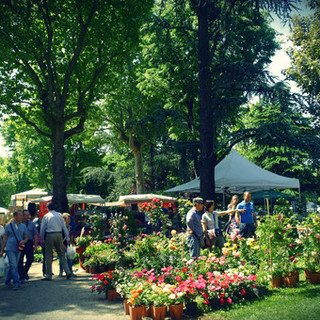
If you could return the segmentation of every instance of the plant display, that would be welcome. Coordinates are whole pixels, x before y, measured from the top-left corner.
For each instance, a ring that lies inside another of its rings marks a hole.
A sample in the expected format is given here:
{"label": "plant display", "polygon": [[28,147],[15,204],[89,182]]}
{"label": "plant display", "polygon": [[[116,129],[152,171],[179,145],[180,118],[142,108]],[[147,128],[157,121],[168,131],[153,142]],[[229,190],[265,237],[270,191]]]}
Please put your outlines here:
{"label": "plant display", "polygon": [[95,285],[92,286],[91,289],[92,292],[95,292],[99,294],[103,292],[106,292],[107,290],[114,289],[114,284],[116,283],[118,275],[117,272],[113,271],[107,271],[109,272],[98,274],[96,274],[92,276],[92,280],[95,280]]}
{"label": "plant display", "polygon": [[76,245],[79,246],[85,247],[89,246],[89,245],[93,239],[92,236],[89,235],[85,235],[81,237],[77,237],[75,240]]}
{"label": "plant display", "polygon": [[305,267],[310,270],[314,272],[320,272],[320,217],[315,213],[311,213],[307,218],[298,230],[300,231],[300,236],[299,241],[303,246],[303,255]]}
{"label": "plant display", "polygon": [[165,232],[172,224],[171,220],[169,218],[168,210],[162,207],[162,202],[158,199],[154,198],[150,203],[146,202],[143,204],[141,208],[144,213],[148,215],[150,220],[151,224],[156,231],[161,231]]}

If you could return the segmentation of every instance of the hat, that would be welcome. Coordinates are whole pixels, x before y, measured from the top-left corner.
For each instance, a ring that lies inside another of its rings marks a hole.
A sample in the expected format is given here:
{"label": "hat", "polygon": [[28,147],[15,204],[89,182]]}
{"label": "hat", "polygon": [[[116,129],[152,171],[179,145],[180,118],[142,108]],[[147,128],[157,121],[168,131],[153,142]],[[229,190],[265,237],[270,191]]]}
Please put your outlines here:
{"label": "hat", "polygon": [[193,205],[197,204],[198,203],[203,204],[204,202],[202,198],[201,197],[197,197],[193,199]]}

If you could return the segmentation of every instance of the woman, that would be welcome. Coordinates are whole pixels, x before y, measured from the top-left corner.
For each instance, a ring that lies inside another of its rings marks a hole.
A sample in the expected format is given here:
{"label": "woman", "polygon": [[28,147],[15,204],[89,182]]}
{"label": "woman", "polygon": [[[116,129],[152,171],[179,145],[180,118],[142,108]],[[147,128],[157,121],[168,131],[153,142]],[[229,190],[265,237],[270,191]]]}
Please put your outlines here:
{"label": "woman", "polygon": [[[70,221],[71,223],[71,218],[69,213],[63,213],[62,216],[65,222],[67,229],[69,233],[70,238],[70,242],[72,245],[73,241],[73,238],[71,230]],[[67,255],[66,255],[66,259],[71,273],[72,278],[77,277],[73,272],[72,268],[73,262],[73,260],[70,260]],[[63,269],[62,264],[60,259],[59,263],[59,267],[60,269],[59,276],[62,277],[63,275]],[[65,237],[64,236],[63,243],[64,247],[67,248],[67,242]],[[66,254],[66,248],[65,250],[64,249],[65,253]]]}
{"label": "woman", "polygon": [[[230,214],[229,220],[225,228],[226,233],[230,235],[230,234],[235,232],[238,233],[239,231],[239,226],[236,220],[236,211],[234,211],[234,212]],[[239,202],[239,199],[237,195],[233,195],[231,199],[230,203],[228,206],[228,210],[235,210]]]}
{"label": "woman", "polygon": [[[202,221],[206,242],[211,251],[213,246],[219,247],[221,249],[223,248],[225,241],[221,230],[219,226],[218,216],[220,216],[234,213],[236,211],[235,209],[224,211],[214,211],[214,200],[207,200],[204,206],[205,212],[202,216]],[[243,211],[242,209],[238,211]]]}
{"label": "woman", "polygon": [[2,245],[1,243],[0,257],[2,257],[4,253],[4,248],[6,248],[6,252],[8,259],[9,263],[9,267],[6,278],[5,283],[7,287],[11,287],[11,280],[13,280],[13,285],[12,289],[15,290],[21,288],[21,281],[19,280],[18,267],[18,263],[20,256],[20,251],[18,250],[18,246],[24,246],[28,239],[27,230],[25,224],[21,223],[23,216],[22,211],[15,211],[14,214],[14,218],[12,222],[8,224],[5,228],[5,232],[3,238]]}

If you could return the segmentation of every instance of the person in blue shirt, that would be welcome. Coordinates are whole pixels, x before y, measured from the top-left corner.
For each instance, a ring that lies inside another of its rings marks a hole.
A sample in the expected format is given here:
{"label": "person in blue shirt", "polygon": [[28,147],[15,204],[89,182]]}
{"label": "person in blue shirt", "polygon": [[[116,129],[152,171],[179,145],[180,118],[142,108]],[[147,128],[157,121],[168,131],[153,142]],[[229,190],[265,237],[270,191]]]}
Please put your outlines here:
{"label": "person in blue shirt", "polygon": [[237,205],[237,209],[245,209],[244,213],[236,212],[236,218],[235,218],[237,222],[240,226],[240,235],[243,237],[247,238],[252,236],[256,237],[255,232],[257,225],[256,214],[255,212],[256,210],[253,203],[249,200],[251,200],[251,196],[250,192],[246,191],[243,196],[244,200],[240,203]]}
{"label": "person in blue shirt", "polygon": [[[28,272],[32,264],[34,257],[34,250],[36,249],[38,240],[38,235],[39,233],[34,222],[30,220],[30,214],[28,210],[23,210],[23,218],[22,223],[26,226],[28,237],[28,241],[26,242],[24,250],[21,253],[18,264],[18,270],[20,278],[20,281],[29,280]],[[24,265],[24,256],[26,256],[26,262]]]}
{"label": "person in blue shirt", "polygon": [[201,256],[200,255],[200,250],[201,242],[204,241],[203,238],[203,231],[201,221],[202,216],[203,212],[203,208],[204,204],[203,199],[198,197],[199,198],[194,198],[193,203],[193,207],[187,214],[186,218],[186,222],[188,229],[188,246],[190,251],[190,255],[192,258]]}
{"label": "person in blue shirt", "polygon": [[13,285],[12,289],[15,290],[21,288],[21,283],[19,279],[18,268],[18,263],[20,255],[20,251],[18,249],[18,244],[23,246],[27,242],[28,238],[26,227],[21,221],[23,216],[22,211],[15,211],[14,214],[14,220],[5,227],[5,232],[2,243],[0,251],[0,257],[2,257],[4,253],[4,249],[6,248],[6,252],[9,262],[9,267],[6,278],[5,283],[7,287],[11,286],[11,280],[13,280]]}

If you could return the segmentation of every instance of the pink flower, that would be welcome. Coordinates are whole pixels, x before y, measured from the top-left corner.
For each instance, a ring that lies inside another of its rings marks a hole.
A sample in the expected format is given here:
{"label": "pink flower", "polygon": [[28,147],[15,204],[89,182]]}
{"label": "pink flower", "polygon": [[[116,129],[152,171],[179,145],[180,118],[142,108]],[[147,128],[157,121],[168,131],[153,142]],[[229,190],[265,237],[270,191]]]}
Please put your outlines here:
{"label": "pink flower", "polygon": [[229,296],[226,301],[229,305],[230,304],[232,303],[232,300]]}

